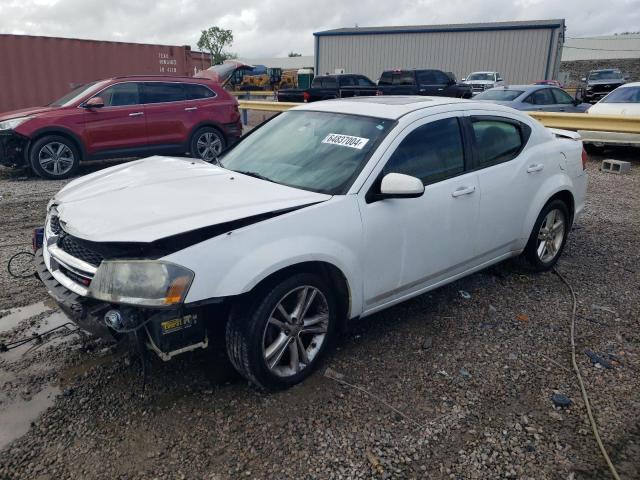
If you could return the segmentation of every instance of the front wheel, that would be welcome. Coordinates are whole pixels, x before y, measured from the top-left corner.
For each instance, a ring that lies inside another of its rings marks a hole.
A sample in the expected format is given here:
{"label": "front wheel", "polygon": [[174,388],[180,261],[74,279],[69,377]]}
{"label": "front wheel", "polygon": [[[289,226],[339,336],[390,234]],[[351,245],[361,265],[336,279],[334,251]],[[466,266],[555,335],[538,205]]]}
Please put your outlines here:
{"label": "front wheel", "polygon": [[80,157],[78,150],[72,141],[64,137],[56,135],[49,135],[35,141],[30,149],[29,156],[30,163],[34,172],[41,177],[48,179],[64,179],[73,175],[79,167]]}
{"label": "front wheel", "polygon": [[197,130],[192,137],[191,141],[190,152],[192,157],[201,159],[207,162],[215,162],[215,161],[225,148],[225,140],[221,133],[216,129],[212,127],[204,127]]}
{"label": "front wheel", "polygon": [[249,308],[234,308],[227,324],[226,337],[227,353],[236,370],[247,379],[259,387],[271,390],[283,389],[298,383],[310,375],[318,363],[329,342],[334,329],[336,314],[335,302],[332,292],[319,276],[308,273],[301,273],[292,276],[269,288],[261,289],[254,294]]}
{"label": "front wheel", "polygon": [[564,248],[570,227],[570,217],[568,209],[564,202],[556,199],[550,202],[544,207],[536,221],[523,255],[528,265],[532,270],[541,272],[550,270],[557,262]]}

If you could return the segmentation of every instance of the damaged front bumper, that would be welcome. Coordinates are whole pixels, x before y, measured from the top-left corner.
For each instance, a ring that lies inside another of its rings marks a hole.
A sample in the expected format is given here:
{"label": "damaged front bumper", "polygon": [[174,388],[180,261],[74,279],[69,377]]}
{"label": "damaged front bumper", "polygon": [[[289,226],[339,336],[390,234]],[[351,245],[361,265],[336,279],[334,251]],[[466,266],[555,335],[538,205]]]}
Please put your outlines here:
{"label": "damaged front bumper", "polygon": [[[57,269],[55,275],[47,267],[47,263],[52,263],[51,257],[46,263],[44,249],[40,248],[35,255],[35,263],[37,274],[61,309],[76,325],[94,335],[108,340],[119,339],[131,335],[143,340],[145,345],[162,359],[166,361],[181,353],[193,350],[207,348],[209,343],[205,321],[207,310],[203,307],[190,307],[183,305],[160,308],[147,308],[106,303],[77,293],[85,287],[65,275],[61,275]],[[59,280],[65,280],[70,285],[65,285]],[[73,290],[67,287],[76,285]]]}
{"label": "damaged front bumper", "polygon": [[11,130],[7,130],[5,131],[0,131],[0,165],[11,167],[23,167],[27,165],[26,155],[29,139]]}

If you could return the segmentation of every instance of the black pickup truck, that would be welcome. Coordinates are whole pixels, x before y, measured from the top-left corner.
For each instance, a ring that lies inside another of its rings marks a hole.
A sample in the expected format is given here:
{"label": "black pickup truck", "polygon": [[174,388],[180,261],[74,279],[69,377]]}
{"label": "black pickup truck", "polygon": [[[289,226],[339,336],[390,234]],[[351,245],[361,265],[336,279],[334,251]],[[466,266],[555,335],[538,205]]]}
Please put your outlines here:
{"label": "black pickup truck", "polygon": [[441,96],[463,98],[472,98],[472,89],[470,85],[460,84],[452,73],[433,69],[414,69],[410,70],[391,70],[383,72],[378,82],[378,95],[412,95]]}
{"label": "black pickup truck", "polygon": [[311,87],[307,89],[286,89],[278,91],[277,97],[278,101],[285,102],[310,102],[322,100],[360,96],[372,96],[376,94],[377,87],[375,83],[365,76],[358,74],[338,74],[334,75],[316,76],[312,82]]}
{"label": "black pickup truck", "polygon": [[595,103],[612,91],[626,82],[624,76],[620,70],[616,69],[602,69],[600,70],[592,70],[582,81],[586,83],[584,90],[583,101],[590,103]]}

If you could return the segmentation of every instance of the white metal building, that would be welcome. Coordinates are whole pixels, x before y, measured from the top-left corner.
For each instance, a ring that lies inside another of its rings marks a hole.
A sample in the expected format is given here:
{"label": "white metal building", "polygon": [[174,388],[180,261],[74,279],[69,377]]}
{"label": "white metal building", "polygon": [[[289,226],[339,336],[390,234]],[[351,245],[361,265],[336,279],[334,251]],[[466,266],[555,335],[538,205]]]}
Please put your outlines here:
{"label": "white metal building", "polygon": [[640,59],[640,34],[628,34],[626,35],[620,35],[602,36],[578,38],[567,38],[562,53],[562,61],[568,61],[622,59]]}
{"label": "white metal building", "polygon": [[314,33],[315,41],[315,74],[333,73],[340,71],[365,74],[375,81],[384,70],[399,68],[434,68],[455,73],[459,80],[474,71],[499,71],[507,83],[526,83],[542,79],[557,78],[564,39],[565,19],[450,25],[344,28]]}

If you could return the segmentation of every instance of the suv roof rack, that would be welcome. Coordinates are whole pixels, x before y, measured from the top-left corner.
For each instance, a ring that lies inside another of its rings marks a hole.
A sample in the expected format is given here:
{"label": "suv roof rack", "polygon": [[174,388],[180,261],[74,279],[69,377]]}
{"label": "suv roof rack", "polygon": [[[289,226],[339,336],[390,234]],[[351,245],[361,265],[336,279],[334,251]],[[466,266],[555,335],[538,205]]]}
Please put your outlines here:
{"label": "suv roof rack", "polygon": [[111,78],[117,79],[137,77],[143,77],[164,78],[168,77],[173,78],[196,79],[197,78],[203,80],[207,80],[206,78],[194,77],[183,75],[158,74],[137,74],[133,75],[125,75],[115,76]]}

